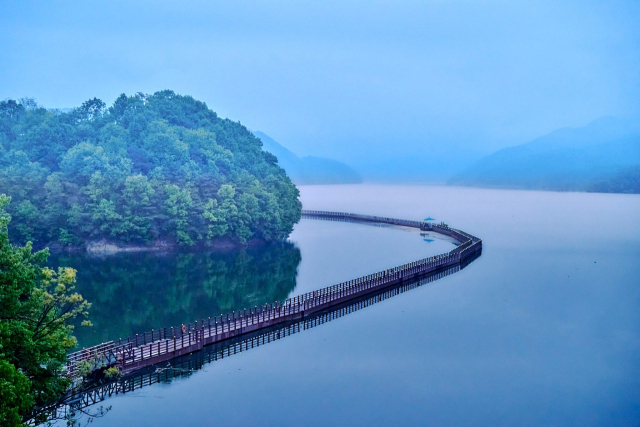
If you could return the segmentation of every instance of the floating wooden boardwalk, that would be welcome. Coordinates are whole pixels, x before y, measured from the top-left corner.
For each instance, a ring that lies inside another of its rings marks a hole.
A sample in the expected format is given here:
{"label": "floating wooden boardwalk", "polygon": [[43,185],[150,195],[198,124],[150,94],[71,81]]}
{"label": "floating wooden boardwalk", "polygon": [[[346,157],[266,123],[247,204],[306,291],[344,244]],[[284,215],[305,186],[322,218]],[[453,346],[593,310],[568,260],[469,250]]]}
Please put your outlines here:
{"label": "floating wooden boardwalk", "polygon": [[175,378],[187,376],[208,364],[270,343],[324,324],[388,299],[428,284],[457,272],[481,254],[477,251],[475,257],[467,258],[463,264],[443,269],[424,275],[417,279],[406,281],[332,307],[297,321],[280,324],[276,326],[263,329],[209,346],[200,351],[168,361],[159,365],[153,365],[130,373],[118,379],[106,382],[100,381],[95,385],[71,391],[59,401],[51,404],[44,410],[51,419],[63,419],[71,413],[78,413],[87,407],[97,404],[114,395],[125,394],[158,383],[165,383]]}
{"label": "floating wooden boardwalk", "polygon": [[432,231],[449,236],[462,243],[447,253],[423,259],[294,297],[287,300],[211,318],[178,327],[169,327],[150,331],[116,342],[112,341],[72,353],[68,357],[67,370],[69,375],[73,375],[80,361],[90,361],[92,365],[117,366],[124,372],[129,372],[202,350],[203,347],[289,322],[297,322],[317,313],[362,297],[439,270],[463,265],[478,256],[482,249],[482,241],[471,234],[440,224],[347,213],[302,210],[302,216],[308,218],[365,222],[403,226]]}

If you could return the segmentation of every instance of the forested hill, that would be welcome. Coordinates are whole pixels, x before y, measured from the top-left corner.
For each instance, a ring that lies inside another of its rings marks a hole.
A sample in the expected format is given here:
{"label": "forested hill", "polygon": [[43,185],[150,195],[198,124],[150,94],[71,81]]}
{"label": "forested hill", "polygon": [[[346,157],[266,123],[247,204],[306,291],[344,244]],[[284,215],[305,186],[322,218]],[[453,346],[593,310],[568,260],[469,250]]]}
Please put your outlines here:
{"label": "forested hill", "polygon": [[38,245],[57,243],[80,248],[97,240],[122,245],[205,245],[245,243],[250,240],[275,240],[287,237],[300,217],[299,193],[273,155],[262,150],[260,141],[240,123],[220,118],[201,101],[166,90],[149,95],[120,96],[108,109],[102,100],[93,99],[68,112],[50,111],[28,100],[0,102],[0,192],[13,197],[10,207],[12,240],[18,242],[33,241]]}

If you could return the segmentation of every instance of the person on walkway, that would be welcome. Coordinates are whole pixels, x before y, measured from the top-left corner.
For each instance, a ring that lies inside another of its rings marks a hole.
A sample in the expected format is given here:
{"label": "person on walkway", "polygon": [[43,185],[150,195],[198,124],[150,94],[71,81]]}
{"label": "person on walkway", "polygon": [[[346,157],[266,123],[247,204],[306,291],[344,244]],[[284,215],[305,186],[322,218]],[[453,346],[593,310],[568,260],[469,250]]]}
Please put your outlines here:
{"label": "person on walkway", "polygon": [[182,325],[182,334],[184,335],[186,332],[186,327],[183,323]]}

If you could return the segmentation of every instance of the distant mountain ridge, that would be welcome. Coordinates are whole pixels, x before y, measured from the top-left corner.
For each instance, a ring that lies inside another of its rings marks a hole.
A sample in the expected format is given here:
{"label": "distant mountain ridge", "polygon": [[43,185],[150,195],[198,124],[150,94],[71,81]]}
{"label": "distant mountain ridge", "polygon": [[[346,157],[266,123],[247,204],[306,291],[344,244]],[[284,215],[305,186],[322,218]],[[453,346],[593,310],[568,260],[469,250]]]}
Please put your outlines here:
{"label": "distant mountain ridge", "polygon": [[[462,172],[451,178],[448,184],[489,187],[539,189],[568,191],[640,192],[640,188],[634,190],[628,185],[636,179],[627,179],[625,174],[633,174],[637,173],[634,167],[640,165],[640,125],[635,121],[610,117],[606,117],[595,121],[582,128],[566,128],[560,129],[521,145],[502,149],[481,159]],[[614,182],[625,182],[624,188],[618,188]]]}
{"label": "distant mountain ridge", "polygon": [[349,166],[336,160],[326,158],[311,156],[299,157],[295,154],[284,147],[264,133],[259,131],[252,131],[252,133],[262,141],[264,150],[269,152],[277,157],[279,165],[285,170],[287,174],[294,183],[302,185],[319,184],[358,184],[363,182],[362,177],[354,170]]}

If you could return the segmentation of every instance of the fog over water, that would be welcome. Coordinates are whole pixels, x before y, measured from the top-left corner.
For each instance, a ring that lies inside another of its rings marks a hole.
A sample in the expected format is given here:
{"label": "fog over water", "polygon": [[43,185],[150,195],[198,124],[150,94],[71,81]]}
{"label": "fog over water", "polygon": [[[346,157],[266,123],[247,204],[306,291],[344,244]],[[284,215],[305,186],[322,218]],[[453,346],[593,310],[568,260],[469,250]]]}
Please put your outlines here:
{"label": "fog over water", "polygon": [[[313,186],[301,188],[304,207],[421,219],[429,215],[483,238],[483,256],[458,273],[309,330],[212,363],[187,378],[145,388],[107,401],[114,409],[95,425],[202,425],[212,422],[236,425],[251,423],[290,425],[573,425],[577,426],[636,425],[640,420],[640,322],[639,305],[640,249],[640,197],[633,195],[610,195],[411,186],[358,186]],[[363,266],[370,260],[369,271],[378,271],[380,253],[391,256],[421,242],[419,236],[397,231],[400,237],[381,247],[376,244],[376,229],[324,221],[303,221],[293,233],[302,254],[300,277],[306,269],[319,284],[351,265]],[[355,238],[366,251],[340,253],[340,248],[356,248]],[[419,239],[414,244],[401,236]],[[332,259],[332,268],[322,260]]]}

